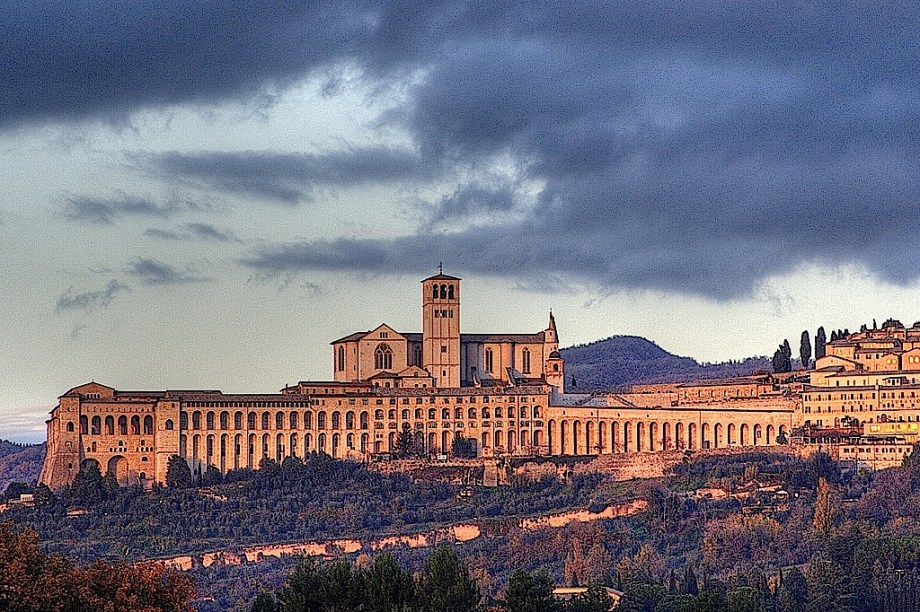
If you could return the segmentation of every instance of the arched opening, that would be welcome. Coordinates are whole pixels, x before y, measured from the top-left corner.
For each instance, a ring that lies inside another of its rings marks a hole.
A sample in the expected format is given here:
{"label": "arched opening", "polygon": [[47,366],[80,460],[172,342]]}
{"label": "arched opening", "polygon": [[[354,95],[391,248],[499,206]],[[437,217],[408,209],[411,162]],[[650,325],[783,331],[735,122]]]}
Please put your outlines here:
{"label": "arched opening", "polygon": [[140,419],[138,415],[133,415],[131,418],[131,435],[140,435],[141,432],[140,427]]}
{"label": "arched opening", "polygon": [[[124,414],[118,417],[118,430],[120,435],[126,436],[128,431],[127,426],[127,418]],[[185,421],[183,429],[187,429],[188,427],[187,413],[182,413],[185,417]]]}
{"label": "arched opening", "polygon": [[580,421],[577,420],[572,423],[572,455],[578,455],[582,454],[583,450],[581,447],[581,440],[582,430]]}
{"label": "arched opening", "polygon": [[392,350],[387,343],[382,343],[377,346],[374,353],[375,365],[375,369],[380,370],[392,370],[393,356]]}
{"label": "arched opening", "polygon": [[719,423],[717,423],[714,428],[714,444],[715,448],[720,448],[724,446],[723,431],[723,426]]}
{"label": "arched opening", "polygon": [[569,454],[568,443],[569,431],[568,433],[569,423],[565,420],[560,421],[560,436],[559,455],[565,455]]}
{"label": "arched opening", "polygon": [[753,445],[763,445],[763,432],[761,424],[755,424],[753,430]]}
{"label": "arched opening", "polygon": [[643,452],[644,448],[643,442],[645,430],[645,424],[642,422],[638,422],[636,425],[636,452]]}
{"label": "arched opening", "polygon": [[736,444],[736,427],[734,423],[729,423],[727,429],[727,445],[732,446]]}
{"label": "arched opening", "polygon": [[130,477],[127,459],[120,454],[109,459],[107,467],[108,473],[113,475],[120,486],[128,486],[130,484]]}
{"label": "arched opening", "polygon": [[679,422],[675,425],[675,443],[677,449],[682,449],[686,448],[685,432],[685,428],[683,423]]}
{"label": "arched opening", "polygon": [[699,448],[698,444],[697,433],[697,425],[694,423],[690,423],[688,426],[688,448],[695,450]]}
{"label": "arched opening", "polygon": [[740,446],[746,446],[750,444],[749,433],[749,426],[746,424],[742,424],[740,428]]}
{"label": "arched opening", "polygon": [[629,421],[623,422],[623,452],[630,452],[634,450],[631,443],[632,435],[632,425]]}
{"label": "arched opening", "polygon": [[662,450],[668,450],[673,448],[673,441],[671,437],[671,425],[668,421],[662,424]]}
{"label": "arched opening", "polygon": [[658,439],[658,424],[655,422],[651,422],[649,425],[649,450],[654,451],[658,450],[656,447]]}
{"label": "arched opening", "polygon": [[110,415],[105,417],[105,435],[114,435],[115,431],[115,424],[114,417]]}
{"label": "arched opening", "polygon": [[607,425],[605,421],[601,421],[598,425],[598,450],[599,454],[609,453],[608,441],[607,436]]}
{"label": "arched opening", "polygon": [[152,415],[146,415],[143,422],[144,424],[143,428],[144,432],[144,435],[153,435],[154,430],[153,419]]}
{"label": "arched opening", "polygon": [[91,435],[101,435],[101,418],[98,416],[93,416],[91,422]]}

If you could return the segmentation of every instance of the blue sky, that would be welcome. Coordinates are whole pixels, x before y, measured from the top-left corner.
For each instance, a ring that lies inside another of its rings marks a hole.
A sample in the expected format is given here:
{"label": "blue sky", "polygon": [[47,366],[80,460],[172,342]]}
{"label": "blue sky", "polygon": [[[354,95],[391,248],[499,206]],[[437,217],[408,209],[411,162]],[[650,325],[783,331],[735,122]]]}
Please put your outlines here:
{"label": "blue sky", "polygon": [[420,328],[418,281],[444,262],[445,271],[463,277],[465,331],[537,331],[553,308],[564,345],[619,334],[642,334],[674,352],[710,361],[770,353],[786,337],[796,346],[802,329],[849,327],[894,316],[909,324],[920,317],[916,245],[920,128],[920,51],[917,4],[811,2],[802,4],[695,2],[426,3],[4,2],[0,2],[0,314],[0,436],[38,439],[44,414],[65,389],[93,379],[124,389],[201,388],[271,392],[295,380],[330,376],[329,340],[383,322],[408,331]]}

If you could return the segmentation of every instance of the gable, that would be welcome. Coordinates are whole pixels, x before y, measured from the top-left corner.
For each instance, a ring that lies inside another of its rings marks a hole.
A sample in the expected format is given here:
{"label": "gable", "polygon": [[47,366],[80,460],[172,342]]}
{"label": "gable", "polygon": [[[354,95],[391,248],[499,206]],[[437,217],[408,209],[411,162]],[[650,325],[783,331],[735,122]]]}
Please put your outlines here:
{"label": "gable", "polygon": [[389,341],[400,340],[405,341],[407,338],[386,324],[381,324],[363,336],[362,340],[376,340]]}
{"label": "gable", "polygon": [[115,389],[93,381],[73,388],[66,392],[63,396],[70,395],[93,396],[100,398],[110,399],[114,398],[115,393]]}

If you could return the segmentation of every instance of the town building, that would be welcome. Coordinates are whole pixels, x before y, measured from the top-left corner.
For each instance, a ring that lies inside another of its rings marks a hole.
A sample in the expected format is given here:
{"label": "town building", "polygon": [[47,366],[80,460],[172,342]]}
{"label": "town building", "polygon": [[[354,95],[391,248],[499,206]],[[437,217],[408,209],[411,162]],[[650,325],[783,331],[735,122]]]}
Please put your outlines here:
{"label": "town building", "polygon": [[802,423],[800,397],[787,382],[766,376],[659,387],[627,393],[575,393],[564,390],[565,370],[553,313],[542,331],[526,334],[464,334],[460,328],[460,279],[440,273],[421,281],[422,332],[402,332],[385,324],[332,341],[332,380],[304,381],[270,394],[227,394],[214,390],[123,391],[93,381],[73,388],[60,397],[47,422],[48,450],[39,481],[55,488],[67,485],[88,462],[115,475],[121,484],[165,482],[168,459],[174,454],[185,458],[196,475],[212,468],[222,471],[259,467],[262,461],[319,452],[346,459],[374,460],[395,452],[401,440],[410,439],[415,452],[431,456],[451,453],[458,441],[478,456],[517,455],[590,455],[784,444],[793,429]]}

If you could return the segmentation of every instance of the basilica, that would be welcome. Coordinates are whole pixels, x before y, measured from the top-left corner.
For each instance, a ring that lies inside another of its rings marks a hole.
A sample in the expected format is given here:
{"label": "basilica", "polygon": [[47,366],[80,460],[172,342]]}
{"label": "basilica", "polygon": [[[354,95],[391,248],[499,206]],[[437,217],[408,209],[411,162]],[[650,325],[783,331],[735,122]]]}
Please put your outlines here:
{"label": "basilica", "polygon": [[430,457],[449,457],[462,440],[464,448],[480,457],[511,456],[589,455],[745,446],[763,446],[781,443],[801,418],[801,400],[785,385],[760,377],[635,389],[625,393],[580,393],[565,389],[565,365],[552,312],[544,329],[533,333],[465,334],[460,329],[461,279],[441,273],[421,280],[421,332],[403,332],[385,324],[332,341],[332,376],[329,380],[304,381],[270,394],[226,394],[216,390],[127,391],[92,382],[75,387],[61,395],[47,422],[48,450],[39,481],[57,489],[70,483],[82,467],[93,463],[123,484],[164,483],[168,459],[175,454],[186,459],[194,473],[258,467],[265,458],[276,461],[320,451],[336,458],[370,461],[387,459],[408,433],[415,453]]}

